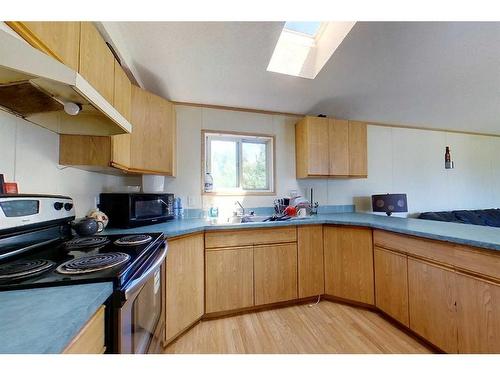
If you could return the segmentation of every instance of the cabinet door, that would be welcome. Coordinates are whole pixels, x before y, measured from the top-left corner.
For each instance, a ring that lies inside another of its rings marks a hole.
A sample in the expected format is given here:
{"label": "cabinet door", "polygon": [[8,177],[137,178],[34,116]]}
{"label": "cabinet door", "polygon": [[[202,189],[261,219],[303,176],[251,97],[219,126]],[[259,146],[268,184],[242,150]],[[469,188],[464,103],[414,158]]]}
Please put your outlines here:
{"label": "cabinet door", "polygon": [[105,306],[101,306],[94,314],[63,351],[63,354],[103,354],[105,350]]}
{"label": "cabinet door", "polygon": [[44,52],[60,61],[72,69],[78,72],[79,60],[80,28],[80,22],[48,22],[6,22],[9,26],[34,47]]}
{"label": "cabinet door", "polygon": [[[114,72],[115,76],[114,83],[114,106],[130,123],[131,119],[131,100],[132,90],[131,83],[120,64],[115,59],[115,67]],[[114,166],[127,168],[130,167],[130,134],[122,134],[122,135],[111,136],[112,152],[112,162]]]}
{"label": "cabinet door", "polygon": [[225,311],[249,307],[254,305],[253,270],[253,247],[246,247],[214,250],[210,251],[206,251],[205,260],[205,276],[206,280],[205,284],[206,296],[206,313]]}
{"label": "cabinet door", "polygon": [[367,177],[368,172],[367,169],[367,127],[366,123],[353,121],[349,121],[349,175],[355,177]]}
{"label": "cabinet door", "polygon": [[347,120],[329,119],[329,174],[333,176],[349,176],[349,123]]}
{"label": "cabinet door", "polygon": [[115,60],[113,55],[98,31],[91,22],[81,22],[79,66],[79,72],[106,100],[112,105],[114,101],[114,74]]}
{"label": "cabinet door", "polygon": [[389,251],[381,248],[375,247],[374,252],[375,288],[375,296],[376,306],[389,315],[405,325],[409,327],[408,296],[408,287],[407,256]]}
{"label": "cabinet door", "polygon": [[408,258],[409,315],[411,329],[441,349],[448,353],[457,353],[456,285],[456,277],[455,272],[420,261]]}
{"label": "cabinet door", "polygon": [[175,110],[173,104],[166,100],[136,86],[132,86],[132,120],[133,128],[131,136],[131,148],[130,152],[131,166],[132,170],[175,176],[175,145],[176,141],[175,124]]}
{"label": "cabinet door", "polygon": [[298,297],[301,298],[320,295],[324,294],[324,265],[323,242],[323,225],[308,225],[297,227],[298,265]]}
{"label": "cabinet door", "polygon": [[500,286],[492,283],[461,274],[457,274],[457,294],[458,298],[457,302],[458,314],[458,353],[500,353]]}
{"label": "cabinet door", "polygon": [[297,178],[302,178],[310,176],[327,176],[329,172],[329,122],[328,118],[310,117],[306,117],[296,124],[296,156]]}
{"label": "cabinet door", "polygon": [[331,227],[326,226],[323,230],[324,240],[325,268],[325,293],[330,295],[368,304],[374,305],[374,290],[373,257],[372,236],[371,229],[361,228],[353,228]]}
{"label": "cabinet door", "polygon": [[255,291],[255,305],[261,305],[278,302],[297,299],[297,248],[296,244],[282,244],[280,245],[267,245],[254,247],[254,269]]}
{"label": "cabinet door", "polygon": [[166,332],[166,341],[170,341],[184,330],[197,321],[204,314],[204,243],[203,234],[198,234],[178,239],[169,240],[168,245],[169,246],[166,261],[166,281],[165,285],[166,293],[165,304]]}

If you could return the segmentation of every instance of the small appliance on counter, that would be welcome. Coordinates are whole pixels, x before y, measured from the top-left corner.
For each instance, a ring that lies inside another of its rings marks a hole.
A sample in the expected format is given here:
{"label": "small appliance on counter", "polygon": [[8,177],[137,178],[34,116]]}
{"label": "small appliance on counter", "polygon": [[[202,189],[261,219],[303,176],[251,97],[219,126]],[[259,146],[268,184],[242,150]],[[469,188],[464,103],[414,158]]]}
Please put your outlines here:
{"label": "small appliance on counter", "polygon": [[373,212],[385,212],[387,216],[391,216],[393,212],[408,212],[407,205],[407,198],[406,194],[383,194],[379,195],[372,195],[372,206]]}
{"label": "small appliance on counter", "polygon": [[127,228],[148,225],[174,219],[174,195],[169,193],[101,193],[100,198],[99,209],[107,215],[109,219],[109,227]]}
{"label": "small appliance on counter", "polygon": [[142,233],[131,235],[96,235],[81,237],[72,237],[71,224],[75,217],[73,202],[70,197],[41,195],[20,195],[16,196],[0,195],[0,291],[75,284],[105,282],[113,282],[113,293],[106,303],[107,316],[106,321],[106,342],[107,352],[116,353],[134,353],[141,354],[160,351],[165,329],[163,316],[164,296],[164,261],[167,251],[167,244],[162,233]]}

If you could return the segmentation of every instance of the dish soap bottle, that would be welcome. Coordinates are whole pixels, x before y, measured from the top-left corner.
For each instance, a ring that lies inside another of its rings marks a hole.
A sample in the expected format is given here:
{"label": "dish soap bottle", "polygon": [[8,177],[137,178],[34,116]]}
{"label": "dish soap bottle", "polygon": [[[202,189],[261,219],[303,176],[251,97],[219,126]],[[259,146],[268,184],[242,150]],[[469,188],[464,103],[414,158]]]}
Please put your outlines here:
{"label": "dish soap bottle", "polygon": [[209,172],[208,171],[205,175],[204,184],[204,191],[207,192],[212,192],[213,190],[213,178]]}

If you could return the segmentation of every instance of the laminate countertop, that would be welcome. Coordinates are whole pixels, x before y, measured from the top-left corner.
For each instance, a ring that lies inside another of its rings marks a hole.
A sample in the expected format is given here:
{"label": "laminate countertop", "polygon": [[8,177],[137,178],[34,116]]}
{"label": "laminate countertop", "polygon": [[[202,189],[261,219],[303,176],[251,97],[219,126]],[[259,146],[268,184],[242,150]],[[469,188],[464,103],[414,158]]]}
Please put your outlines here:
{"label": "laminate countertop", "polygon": [[52,353],[61,353],[97,310],[108,298],[112,294],[113,286],[111,282],[99,283],[8,291],[0,292],[0,353],[8,353],[15,354],[20,353],[29,354]]}
{"label": "laminate countertop", "polygon": [[301,219],[276,222],[260,222],[231,224],[203,219],[178,219],[158,224],[127,229],[107,229],[101,234],[128,234],[154,232],[163,232],[167,239],[188,234],[206,231],[234,229],[278,227],[293,225],[303,225],[324,224],[358,226],[384,230],[426,238],[500,251],[500,228],[417,219],[412,218],[390,217],[366,213],[336,213],[332,214],[321,214]]}

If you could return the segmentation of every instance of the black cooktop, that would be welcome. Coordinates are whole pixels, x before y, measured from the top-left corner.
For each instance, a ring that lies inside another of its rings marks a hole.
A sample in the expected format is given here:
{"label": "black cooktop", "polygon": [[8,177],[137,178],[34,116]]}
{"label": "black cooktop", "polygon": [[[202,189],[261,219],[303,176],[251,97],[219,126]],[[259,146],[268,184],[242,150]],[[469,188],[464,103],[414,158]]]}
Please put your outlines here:
{"label": "black cooktop", "polygon": [[163,233],[145,233],[130,236],[120,235],[77,237],[66,240],[61,240],[5,260],[0,261],[0,290],[4,290],[92,282],[113,281],[115,289],[119,289],[127,283],[144,262],[155,255],[163,242]]}

